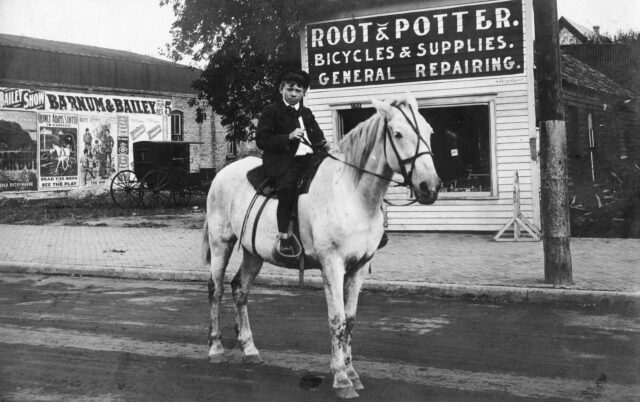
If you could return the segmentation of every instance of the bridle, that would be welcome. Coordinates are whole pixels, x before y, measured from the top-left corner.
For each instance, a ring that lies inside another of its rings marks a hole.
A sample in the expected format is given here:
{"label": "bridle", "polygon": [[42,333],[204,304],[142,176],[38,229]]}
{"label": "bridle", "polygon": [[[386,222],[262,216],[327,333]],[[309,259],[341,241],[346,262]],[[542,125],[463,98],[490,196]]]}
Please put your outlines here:
{"label": "bridle", "polygon": [[[407,187],[412,187],[411,177],[415,168],[416,160],[423,155],[433,155],[428,143],[424,140],[420,134],[419,129],[413,108],[409,107],[413,118],[413,122],[400,107],[395,104],[392,106],[400,111],[413,130],[417,137],[415,154],[408,158],[402,159],[395,144],[395,143],[391,137],[391,131],[388,127],[388,121],[385,119],[385,132],[386,132],[384,148],[385,157],[388,161],[386,142],[388,137],[389,142],[391,145],[401,170],[401,174],[403,178],[404,182],[393,181]],[[427,151],[419,152],[420,144],[424,143],[427,148]],[[407,172],[405,165],[411,162],[411,167]]]}

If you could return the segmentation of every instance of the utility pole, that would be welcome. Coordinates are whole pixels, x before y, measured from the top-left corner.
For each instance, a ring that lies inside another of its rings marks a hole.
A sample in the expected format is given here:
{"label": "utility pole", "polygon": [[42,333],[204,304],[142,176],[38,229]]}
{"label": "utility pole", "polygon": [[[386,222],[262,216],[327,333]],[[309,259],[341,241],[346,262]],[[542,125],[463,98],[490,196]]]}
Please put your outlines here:
{"label": "utility pole", "polygon": [[533,0],[535,23],[535,43],[536,65],[538,72],[538,98],[540,122],[541,211],[543,239],[545,282],[554,285],[568,285],[572,283],[572,269],[570,249],[570,221],[566,143],[566,130],[563,111],[558,18],[556,0]]}

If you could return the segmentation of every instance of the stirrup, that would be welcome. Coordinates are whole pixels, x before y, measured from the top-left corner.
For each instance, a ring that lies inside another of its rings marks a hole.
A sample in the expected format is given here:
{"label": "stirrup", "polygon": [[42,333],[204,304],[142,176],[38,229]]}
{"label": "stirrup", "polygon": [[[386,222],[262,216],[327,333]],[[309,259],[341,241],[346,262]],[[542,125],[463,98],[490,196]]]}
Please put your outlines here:
{"label": "stirrup", "polygon": [[300,256],[302,251],[302,247],[300,242],[295,234],[291,234],[290,237],[292,239],[294,244],[293,243],[294,254],[287,255],[280,252],[280,243],[282,239],[278,238],[277,242],[276,243],[276,250],[279,255],[284,258],[291,259],[296,259]]}

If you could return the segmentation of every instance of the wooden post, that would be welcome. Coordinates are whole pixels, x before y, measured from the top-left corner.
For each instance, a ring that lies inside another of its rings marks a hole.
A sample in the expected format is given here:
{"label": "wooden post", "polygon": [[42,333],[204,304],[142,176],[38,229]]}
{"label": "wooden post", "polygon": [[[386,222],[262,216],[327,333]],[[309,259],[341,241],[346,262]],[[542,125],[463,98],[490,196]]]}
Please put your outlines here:
{"label": "wooden post", "polygon": [[541,183],[541,213],[543,238],[545,282],[555,285],[570,285],[572,281],[572,267],[569,241],[570,237],[570,225],[566,144],[566,132],[563,109],[557,7],[556,0],[533,0],[535,20],[535,40],[536,66],[539,72],[538,77],[540,129]]}

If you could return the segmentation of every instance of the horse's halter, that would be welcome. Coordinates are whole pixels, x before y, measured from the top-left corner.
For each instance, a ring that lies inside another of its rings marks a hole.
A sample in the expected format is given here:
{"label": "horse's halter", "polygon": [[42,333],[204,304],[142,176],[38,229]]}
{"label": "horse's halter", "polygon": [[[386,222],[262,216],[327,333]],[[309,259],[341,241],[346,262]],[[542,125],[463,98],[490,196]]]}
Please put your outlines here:
{"label": "horse's halter", "polygon": [[[413,130],[417,137],[415,154],[408,158],[402,159],[394,142],[391,131],[388,126],[388,121],[385,119],[385,128],[386,134],[385,138],[384,151],[385,157],[388,161],[386,142],[388,138],[393,150],[401,170],[401,174],[404,180],[401,185],[412,188],[411,177],[415,168],[416,160],[423,155],[433,155],[428,143],[423,139],[420,133],[416,117],[413,108],[409,107],[413,118],[413,122],[402,109],[397,104],[391,105],[400,111]],[[427,151],[419,152],[420,144],[424,143],[427,148]],[[411,163],[410,169],[407,171],[405,165]]]}

